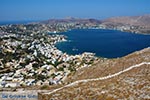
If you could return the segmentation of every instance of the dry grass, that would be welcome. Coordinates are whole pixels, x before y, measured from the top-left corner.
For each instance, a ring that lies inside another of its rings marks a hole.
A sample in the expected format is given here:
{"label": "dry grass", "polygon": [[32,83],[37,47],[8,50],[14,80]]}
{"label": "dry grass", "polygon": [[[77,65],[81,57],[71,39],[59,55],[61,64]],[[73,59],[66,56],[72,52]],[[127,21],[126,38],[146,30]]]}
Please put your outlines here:
{"label": "dry grass", "polygon": [[[84,83],[81,83],[74,86],[68,87],[56,92],[49,95],[45,94],[44,93],[39,95],[39,100],[88,100],[117,100],[119,99],[124,100],[128,100],[132,99],[137,100],[146,100],[150,99],[150,65],[142,65],[141,67],[137,68],[135,68],[116,77],[109,79],[101,81],[96,81]],[[87,68],[86,68],[79,70],[68,78],[67,82],[70,82],[83,79],[95,78],[104,76],[118,72],[129,67],[130,66],[141,63],[142,62],[150,62],[150,50],[149,48],[143,50],[139,52],[136,52],[125,57],[117,59],[109,59],[104,61],[100,61],[99,63],[94,66]]]}

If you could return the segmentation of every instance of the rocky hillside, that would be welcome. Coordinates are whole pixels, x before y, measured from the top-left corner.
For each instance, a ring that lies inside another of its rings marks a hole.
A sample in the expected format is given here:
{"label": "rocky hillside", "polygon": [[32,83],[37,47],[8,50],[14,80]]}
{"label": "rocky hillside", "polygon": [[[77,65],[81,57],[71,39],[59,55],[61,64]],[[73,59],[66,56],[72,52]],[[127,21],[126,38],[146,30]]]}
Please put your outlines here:
{"label": "rocky hillside", "polygon": [[103,20],[93,19],[74,18],[58,19],[51,19],[40,22],[41,24],[45,24],[52,28],[52,30],[59,31],[61,30],[57,30],[58,27],[65,28],[65,31],[70,29],[74,29],[78,28],[82,29],[89,28],[99,28],[110,29],[114,29],[124,31],[136,33],[143,33],[150,34],[150,15],[145,15],[141,16],[136,16],[120,17],[116,17]]}
{"label": "rocky hillside", "polygon": [[142,100],[146,100],[150,99],[150,95],[149,91],[150,83],[149,85],[150,79],[150,48],[146,48],[146,49],[139,51],[129,55],[122,58],[114,59],[104,59],[100,60],[97,64],[87,68],[80,69],[75,73],[70,75],[70,76],[67,81],[69,85],[64,84],[64,86],[57,87],[56,89],[50,89],[49,92],[43,93],[39,93],[39,100],[74,100],[114,100],[121,99],[126,100],[124,99]]}
{"label": "rocky hillside", "polygon": [[125,24],[138,26],[139,25],[150,26],[150,15],[145,15],[141,16],[137,16],[125,17],[116,17],[107,19],[102,22],[107,23],[119,23],[117,24],[121,23],[119,24]]}
{"label": "rocky hillside", "polygon": [[117,17],[106,19],[102,21],[102,25],[106,25],[107,28],[123,28],[125,30],[133,32],[141,33],[145,33],[150,34],[150,15],[142,15],[144,16],[139,16],[123,17]]}

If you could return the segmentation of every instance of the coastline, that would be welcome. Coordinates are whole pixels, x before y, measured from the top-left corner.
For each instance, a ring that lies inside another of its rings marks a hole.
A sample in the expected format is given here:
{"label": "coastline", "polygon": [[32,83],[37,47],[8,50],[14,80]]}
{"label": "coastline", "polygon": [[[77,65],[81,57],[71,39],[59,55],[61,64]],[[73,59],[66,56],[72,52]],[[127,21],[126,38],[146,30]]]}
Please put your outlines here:
{"label": "coastline", "polygon": [[[99,32],[99,30],[111,32],[112,31],[120,33],[120,36],[122,33],[123,37],[125,33],[126,35],[126,33],[130,35],[130,34],[132,35],[138,35],[135,37],[140,36],[145,36],[145,34],[139,34],[128,32],[118,30],[110,29],[104,29],[98,28],[100,29],[95,28],[97,29],[93,28],[95,29],[91,28],[86,28],[88,29],[72,29],[74,30],[65,31],[64,33],[62,32],[57,34],[65,35],[67,37],[67,41],[58,43],[57,45],[56,43],[56,47],[64,53],[69,53],[67,54],[71,55],[81,54],[88,51],[80,52],[78,52],[78,49],[79,47],[76,48],[76,46],[70,46],[75,44],[74,43],[70,43],[70,41],[69,43],[70,37],[72,42],[77,41],[79,42],[81,40],[76,40],[76,38],[73,38],[72,39],[72,35],[69,35],[72,34],[79,34],[78,31],[79,30],[80,33],[80,30],[82,31],[82,30],[86,32],[89,30],[89,31],[94,30],[98,30]],[[102,58],[106,58],[110,59],[123,57],[127,55],[136,51],[142,50],[143,49],[147,47],[142,47],[144,48],[134,50],[129,53],[123,54],[125,55],[121,56],[116,57],[118,56],[114,57],[108,57],[100,55],[96,55],[96,57]],[[90,53],[94,53],[96,52],[92,52]],[[74,37],[76,36],[73,35]],[[75,35],[78,36],[80,35]],[[131,36],[133,37],[135,36]],[[69,49],[66,49],[67,48]]]}
{"label": "coastline", "polygon": [[[4,41],[6,41],[6,44],[2,44],[7,46],[2,48],[7,51],[7,52],[4,52],[7,56],[7,53],[8,52],[13,53],[17,51],[23,50],[20,48],[28,48],[28,49],[22,52],[26,52],[29,49],[28,53],[24,53],[30,55],[23,55],[29,59],[31,59],[31,62],[30,62],[25,65],[26,69],[21,70],[20,67],[16,70],[16,73],[26,73],[26,75],[30,75],[31,74],[35,72],[41,73],[47,76],[49,74],[45,74],[45,71],[47,72],[47,70],[51,67],[54,72],[51,72],[52,74],[48,80],[50,80],[51,84],[56,84],[58,87],[68,83],[65,83],[67,78],[81,70],[93,68],[91,67],[96,65],[93,64],[97,64],[99,60],[101,65],[102,64],[106,62],[106,64],[110,65],[110,62],[114,62],[116,60],[124,59],[129,56],[133,54],[135,54],[136,51],[123,57],[117,58],[110,58],[112,59],[105,58],[101,57],[103,58],[95,57],[92,52],[92,54],[88,53],[84,53],[80,55],[69,55],[66,53],[62,53],[62,51],[56,48],[55,47],[56,44],[60,42],[65,41],[64,36],[58,35],[54,33],[54,35],[48,35],[44,33],[36,33],[34,32],[30,34],[25,34],[19,33],[17,30],[18,34],[14,33],[6,34],[4,36]],[[45,88],[51,88],[52,85],[49,86],[47,81],[47,80],[42,83],[39,79],[38,82],[40,82],[43,84],[48,84],[46,85],[40,85],[40,83],[36,83],[38,88],[42,89],[42,86],[48,86],[48,87]],[[17,64],[21,62],[21,65],[27,59],[23,60],[25,58],[21,58],[20,61],[18,58],[18,61],[13,60],[16,67],[16,69],[18,65]],[[34,68],[33,67],[33,63],[34,65],[36,61],[37,65],[40,60],[39,66],[40,65],[38,70]],[[31,85],[29,83],[29,86],[31,86],[31,89],[36,90],[38,89],[36,88],[32,88],[35,84],[35,83]],[[9,39],[9,38],[13,40],[13,39],[16,41],[11,42],[5,40]],[[27,85],[24,80],[19,83],[25,83],[23,84]],[[32,71],[28,73],[31,69],[35,69],[34,70],[32,73]],[[34,62],[34,57],[38,58]],[[63,65],[67,66],[62,69],[62,67],[60,66],[65,66]],[[16,45],[18,47],[15,51],[14,48],[16,48]],[[25,80],[28,82],[30,82],[30,80]],[[141,51],[140,55],[143,55]],[[13,46],[15,46],[11,48],[11,45]],[[7,49],[7,47],[10,48],[10,49]],[[53,80],[56,79],[57,79],[57,81]],[[26,42],[22,42],[22,40],[24,41]],[[88,77],[91,77],[92,75],[91,73],[91,76]],[[44,61],[44,62],[40,62],[42,61]],[[40,71],[43,70],[45,70],[44,71]],[[90,72],[92,72],[91,69]],[[9,74],[12,75],[12,74],[13,73]],[[29,90],[29,91],[33,91],[31,90]],[[28,44],[23,44],[26,43]],[[142,50],[138,51],[139,52]],[[94,58],[94,63],[93,61]],[[69,66],[67,65],[70,64]],[[94,75],[95,73],[92,74]],[[63,60],[63,64],[62,62]]]}

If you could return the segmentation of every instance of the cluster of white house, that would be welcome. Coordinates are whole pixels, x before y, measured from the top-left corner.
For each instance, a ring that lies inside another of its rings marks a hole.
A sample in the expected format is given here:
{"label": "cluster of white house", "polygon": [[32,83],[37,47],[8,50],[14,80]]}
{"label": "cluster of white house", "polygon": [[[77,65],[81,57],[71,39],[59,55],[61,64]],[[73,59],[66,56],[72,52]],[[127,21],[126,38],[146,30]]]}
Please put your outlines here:
{"label": "cluster of white house", "polygon": [[[0,47],[4,50],[8,52],[14,53],[18,50],[16,49],[20,44],[21,49],[28,48],[28,50],[30,50],[35,51],[31,54],[26,54],[26,56],[24,56],[18,59],[19,60],[12,59],[12,61],[10,62],[5,63],[5,67],[15,69],[15,71],[11,71],[6,73],[1,73],[0,76],[0,87],[17,87],[24,86],[39,85],[60,84],[65,81],[65,80],[67,76],[71,71],[70,67],[77,69],[81,67],[90,66],[88,63],[92,60],[96,58],[93,53],[84,53],[80,55],[69,55],[65,53],[64,53],[56,48],[55,45],[56,42],[64,41],[65,40],[62,36],[56,35],[57,36],[48,37],[54,42],[44,42],[44,39],[37,39],[29,40],[32,42],[26,43],[25,43],[21,41],[11,41],[11,39],[3,40],[4,45]],[[43,64],[41,65],[37,64],[40,63],[34,60],[34,59],[39,57],[40,56],[44,56]],[[2,37],[15,37],[17,38],[18,36],[14,34],[9,34]],[[20,64],[26,62],[26,58],[30,59],[29,64],[25,64],[25,66],[23,66]],[[3,58],[0,58],[0,64],[1,62],[0,68],[3,69],[4,69],[4,65],[2,62]],[[35,77],[39,75],[45,78],[43,79],[37,79],[39,78]],[[26,40],[26,37],[21,36],[22,40]],[[60,64],[56,65],[57,62],[61,62]],[[38,65],[35,68],[34,64]],[[49,63],[49,64],[47,63],[48,61]],[[72,61],[73,65],[71,63]],[[84,63],[83,61],[84,59]]]}

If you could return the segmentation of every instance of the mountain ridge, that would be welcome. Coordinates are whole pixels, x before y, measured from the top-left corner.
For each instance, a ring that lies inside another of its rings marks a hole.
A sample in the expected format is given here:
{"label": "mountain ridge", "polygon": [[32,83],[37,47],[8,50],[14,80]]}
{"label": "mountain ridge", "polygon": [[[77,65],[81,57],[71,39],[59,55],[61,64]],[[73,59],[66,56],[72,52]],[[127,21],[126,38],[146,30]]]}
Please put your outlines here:
{"label": "mountain ridge", "polygon": [[128,16],[118,17],[114,17],[103,20],[103,23],[108,22],[121,23],[123,23],[131,25],[141,25],[150,26],[150,14],[146,14],[148,15],[136,16]]}
{"label": "mountain ridge", "polygon": [[61,23],[84,23],[82,24],[91,23],[99,23],[100,25],[101,21],[100,20],[89,18],[90,19],[85,18],[87,19],[77,18],[69,17],[71,18],[59,19],[51,19],[40,22],[43,23],[48,24]]}
{"label": "mountain ridge", "polygon": [[98,28],[102,29],[100,28],[109,29],[115,29],[119,30],[124,31],[135,33],[146,34],[150,34],[150,14],[146,14],[148,15],[136,16],[132,16],[116,17],[109,18],[102,20],[90,18],[76,18],[70,17],[63,19],[51,19],[43,21],[40,22],[40,23],[48,25],[51,25],[56,28],[57,27],[60,25],[61,26],[65,24],[68,26],[71,26],[71,29],[76,28],[89,28],[94,27]]}
{"label": "mountain ridge", "polygon": [[104,24],[108,22],[120,23],[124,24],[122,23],[127,24],[134,25],[138,24],[136,25],[149,25],[150,27],[150,14],[145,14],[147,15],[135,16],[124,16],[112,17],[101,20],[93,18],[78,18],[70,17],[59,19],[53,19],[55,18],[46,20],[39,22],[42,23],[48,24],[59,23],[72,23],[70,22],[74,23],[72,22],[87,23],[91,23],[89,22],[93,23],[94,22],[98,24],[102,24],[100,23]]}

